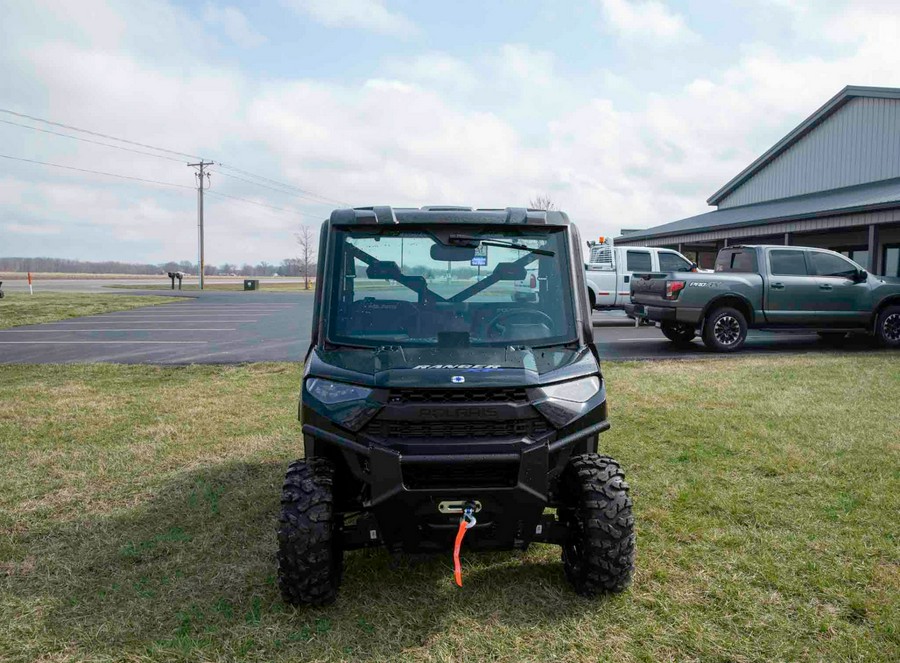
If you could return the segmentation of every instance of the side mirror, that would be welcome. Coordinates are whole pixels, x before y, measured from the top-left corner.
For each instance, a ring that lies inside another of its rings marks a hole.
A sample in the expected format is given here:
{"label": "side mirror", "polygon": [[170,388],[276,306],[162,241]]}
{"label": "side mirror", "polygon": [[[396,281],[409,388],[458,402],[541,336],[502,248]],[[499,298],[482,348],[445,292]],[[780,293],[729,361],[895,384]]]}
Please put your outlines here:
{"label": "side mirror", "polygon": [[698,263],[694,262],[691,262],[690,267],[690,272],[697,272],[699,271],[699,267]]}
{"label": "side mirror", "polygon": [[863,269],[857,271],[855,279],[854,279],[856,283],[862,283],[867,281],[868,277],[868,272]]}

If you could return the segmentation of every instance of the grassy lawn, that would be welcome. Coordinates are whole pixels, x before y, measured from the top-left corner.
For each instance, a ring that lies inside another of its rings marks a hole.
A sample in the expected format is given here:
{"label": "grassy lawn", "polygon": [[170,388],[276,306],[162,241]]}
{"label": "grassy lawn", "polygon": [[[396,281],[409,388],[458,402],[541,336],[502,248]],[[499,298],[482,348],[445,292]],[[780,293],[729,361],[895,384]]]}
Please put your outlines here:
{"label": "grassy lawn", "polygon": [[83,293],[36,293],[32,295],[17,291],[6,291],[4,299],[0,299],[0,329],[18,326],[45,323],[76,317],[127,310],[152,305],[175,302],[184,300],[175,297],[139,296]]}
{"label": "grassy lawn", "polygon": [[574,596],[565,584],[557,548],[535,545],[527,553],[464,555],[465,588],[453,586],[449,556],[393,565],[382,551],[350,553],[339,603],[327,609],[295,610],[282,605],[275,585],[274,534],[282,473],[300,447],[295,398],[302,370],[298,364],[168,368],[140,366],[0,366],[0,660],[186,660],[315,661],[366,658],[410,661],[643,661],[900,660],[900,371],[897,354],[875,353],[865,356],[773,357],[690,362],[607,363],[613,430],[602,438],[602,447],[624,463],[633,489],[639,539],[635,585],[624,594],[591,601]]}

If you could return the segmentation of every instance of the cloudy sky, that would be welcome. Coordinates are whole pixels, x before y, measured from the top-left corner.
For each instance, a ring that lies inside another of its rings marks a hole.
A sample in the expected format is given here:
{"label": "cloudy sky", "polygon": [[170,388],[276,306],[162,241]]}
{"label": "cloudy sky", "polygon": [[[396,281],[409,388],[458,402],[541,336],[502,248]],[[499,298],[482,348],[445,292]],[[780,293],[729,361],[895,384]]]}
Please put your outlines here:
{"label": "cloudy sky", "polygon": [[[655,225],[707,210],[708,196],[845,85],[900,86],[900,15],[894,1],[736,0],[731,2],[632,0],[537,1],[287,0],[264,2],[170,2],[67,0],[3,0],[0,27],[0,108],[223,163],[214,169],[206,207],[208,263],[277,261],[297,253],[291,236],[301,222],[316,223],[340,202],[355,205],[460,204],[495,207],[526,204],[536,194],[549,194],[590,236]],[[0,256],[43,256],[140,261],[193,260],[196,255],[196,194],[190,189],[144,183],[0,158]],[[0,112],[0,154],[190,187],[194,179],[185,157],[157,151],[165,159],[57,136],[49,130],[109,144],[110,140]],[[280,190],[249,184],[248,178]]]}

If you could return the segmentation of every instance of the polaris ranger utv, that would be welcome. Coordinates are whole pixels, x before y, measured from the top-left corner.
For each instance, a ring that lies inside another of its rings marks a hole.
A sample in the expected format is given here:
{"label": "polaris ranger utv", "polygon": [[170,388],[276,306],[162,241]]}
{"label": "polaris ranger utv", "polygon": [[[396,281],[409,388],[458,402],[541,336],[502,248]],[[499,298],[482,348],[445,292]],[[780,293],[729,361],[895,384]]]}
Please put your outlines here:
{"label": "polaris ranger utv", "polygon": [[[466,549],[525,549],[533,542],[561,545],[565,575],[579,594],[622,591],[631,583],[634,555],[632,504],[621,468],[615,460],[598,454],[598,434],[608,429],[606,395],[592,333],[579,235],[564,213],[510,208],[492,211],[460,207],[397,208],[373,207],[335,210],[321,228],[311,344],[306,357],[300,408],[306,456],[290,465],[283,485],[278,543],[279,583],[284,599],[293,605],[332,603],[341,582],[344,551],[382,545],[395,553],[454,552],[457,584],[461,584],[459,550],[465,535]],[[540,288],[534,301],[511,301],[515,282],[536,269]]]}

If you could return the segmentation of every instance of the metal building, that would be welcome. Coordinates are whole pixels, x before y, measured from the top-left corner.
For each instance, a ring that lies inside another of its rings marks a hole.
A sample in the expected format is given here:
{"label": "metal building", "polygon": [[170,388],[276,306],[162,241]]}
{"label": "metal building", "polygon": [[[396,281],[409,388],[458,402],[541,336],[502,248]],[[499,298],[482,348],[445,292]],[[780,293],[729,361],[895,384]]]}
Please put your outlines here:
{"label": "metal building", "polygon": [[711,267],[718,249],[735,243],[761,243],[815,246],[839,251],[876,274],[900,276],[900,89],[848,86],[706,200],[718,210],[643,230],[624,230],[616,242],[621,245],[662,246],[677,249],[704,267]]}

